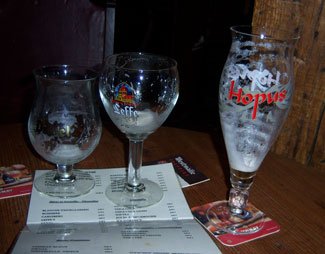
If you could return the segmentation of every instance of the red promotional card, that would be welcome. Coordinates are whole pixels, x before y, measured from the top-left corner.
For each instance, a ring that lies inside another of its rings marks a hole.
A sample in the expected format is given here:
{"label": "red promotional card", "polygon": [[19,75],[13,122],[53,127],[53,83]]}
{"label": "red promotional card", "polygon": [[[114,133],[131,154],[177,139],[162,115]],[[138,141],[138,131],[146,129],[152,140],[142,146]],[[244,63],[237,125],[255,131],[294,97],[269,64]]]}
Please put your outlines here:
{"label": "red promotional card", "polygon": [[[239,223],[234,219],[226,219],[221,216],[212,216],[211,214],[215,215],[212,210],[215,205],[221,205],[226,206],[228,201],[217,201],[200,206],[194,207],[191,210],[195,218],[204,226],[206,230],[210,233],[223,244],[227,246],[234,246],[251,241],[280,231],[280,227],[275,221],[268,217],[264,215],[265,214],[250,203],[247,206],[247,210],[250,210],[251,216],[248,221]],[[226,230],[222,230],[218,229],[218,226],[226,226]]]}
{"label": "red promotional card", "polygon": [[0,167],[0,199],[6,198],[23,195],[27,195],[31,193],[32,189],[32,176],[31,171],[24,165],[20,164],[16,164],[9,167]]}

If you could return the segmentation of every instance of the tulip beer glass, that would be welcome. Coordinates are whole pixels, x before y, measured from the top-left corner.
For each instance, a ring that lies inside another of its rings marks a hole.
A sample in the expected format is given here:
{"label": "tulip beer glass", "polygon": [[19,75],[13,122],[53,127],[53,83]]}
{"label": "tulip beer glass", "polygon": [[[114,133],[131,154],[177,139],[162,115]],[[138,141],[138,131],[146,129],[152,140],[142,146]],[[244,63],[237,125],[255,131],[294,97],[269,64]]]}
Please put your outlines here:
{"label": "tulip beer glass", "polygon": [[98,110],[95,101],[95,83],[97,79],[97,73],[83,67],[64,65],[58,65],[56,66],[46,66],[34,70],[37,86],[37,94],[30,115],[28,123],[28,131],[31,142],[36,151],[45,159],[50,162],[56,164],[57,169],[44,174],[35,179],[34,185],[39,192],[52,196],[65,198],[74,197],[87,193],[94,187],[94,180],[88,173],[76,170],[73,170],[73,164],[79,162],[92,153],[100,140],[102,128]]}
{"label": "tulip beer glass", "polygon": [[[261,213],[253,214],[247,208],[247,203],[249,191],[257,171],[273,143],[277,137],[282,126],[287,117],[291,103],[294,83],[293,68],[293,50],[296,39],[278,38],[269,36],[265,31],[247,26],[231,27],[232,37],[232,44],[221,77],[219,89],[219,110],[222,130],[230,166],[230,177],[231,187],[228,202],[220,203],[209,210],[207,216],[219,229],[227,232],[236,233],[236,229],[241,223],[246,225],[248,221],[258,221],[254,216],[261,217]],[[258,230],[263,226],[262,222],[252,230]],[[226,216],[229,223],[222,223]],[[232,223],[237,226],[232,228]]]}

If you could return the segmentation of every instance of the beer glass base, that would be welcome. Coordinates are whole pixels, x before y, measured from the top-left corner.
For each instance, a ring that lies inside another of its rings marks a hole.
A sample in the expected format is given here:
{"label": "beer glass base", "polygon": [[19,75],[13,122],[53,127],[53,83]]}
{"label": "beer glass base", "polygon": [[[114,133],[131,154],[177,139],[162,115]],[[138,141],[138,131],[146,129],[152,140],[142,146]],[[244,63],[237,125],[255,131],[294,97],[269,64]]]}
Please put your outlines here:
{"label": "beer glass base", "polygon": [[135,192],[127,190],[125,186],[125,179],[121,179],[123,180],[113,182],[112,184],[108,186],[106,190],[106,194],[107,198],[115,204],[119,206],[130,208],[136,208],[147,207],[155,204],[159,202],[163,197],[163,192],[158,184],[155,183],[146,179],[142,179],[141,183],[143,183],[145,187],[143,191]]}
{"label": "beer glass base", "polygon": [[72,170],[75,177],[74,181],[65,180],[67,181],[55,181],[54,179],[56,175],[56,171],[54,170],[41,175],[34,180],[34,186],[36,190],[43,194],[54,197],[64,198],[68,198],[77,197],[85,194],[89,192],[94,186],[95,182],[92,176],[85,172],[77,170]]}
{"label": "beer glass base", "polygon": [[264,213],[258,210],[254,207],[249,204],[241,215],[235,214],[232,213],[228,205],[228,201],[219,201],[213,206],[208,209],[206,213],[206,216],[209,221],[217,230],[213,233],[218,235],[230,233],[236,235],[242,235],[255,233],[259,231],[263,228],[265,220]]}

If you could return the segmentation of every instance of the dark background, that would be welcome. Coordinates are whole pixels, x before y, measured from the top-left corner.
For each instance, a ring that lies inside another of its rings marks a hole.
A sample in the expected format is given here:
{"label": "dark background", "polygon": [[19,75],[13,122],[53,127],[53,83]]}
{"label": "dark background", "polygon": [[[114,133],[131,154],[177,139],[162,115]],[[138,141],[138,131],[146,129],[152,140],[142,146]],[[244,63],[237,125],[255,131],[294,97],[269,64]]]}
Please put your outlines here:
{"label": "dark background", "polygon": [[[32,69],[41,65],[64,63],[94,66],[102,63],[105,56],[105,34],[107,23],[106,7],[115,7],[115,17],[114,52],[131,51],[141,51],[167,55],[177,60],[180,74],[180,97],[174,110],[164,125],[200,130],[207,130],[218,127],[217,106],[217,92],[220,74],[227,55],[230,44],[230,37],[229,26],[237,24],[249,24],[251,20],[253,7],[253,0],[223,0],[219,1],[211,0],[204,0],[196,2],[181,0],[129,1],[123,0],[111,1],[109,5],[105,5],[106,1],[72,0],[1,0],[0,5],[0,30],[2,34],[0,42],[1,67],[0,94],[0,122],[26,122],[35,91],[35,86],[32,74]],[[108,117],[103,113],[104,118]]]}
{"label": "dark background", "polygon": [[171,56],[177,60],[180,74],[180,97],[174,110],[165,124],[180,127],[201,130],[213,129],[218,125],[217,102],[217,91],[221,71],[225,62],[230,44],[230,35],[229,26],[237,24],[250,24],[253,7],[253,1],[224,0],[220,1],[211,0],[195,1],[155,0],[157,1],[117,1],[116,12],[115,52],[128,51],[143,51],[157,53]]}

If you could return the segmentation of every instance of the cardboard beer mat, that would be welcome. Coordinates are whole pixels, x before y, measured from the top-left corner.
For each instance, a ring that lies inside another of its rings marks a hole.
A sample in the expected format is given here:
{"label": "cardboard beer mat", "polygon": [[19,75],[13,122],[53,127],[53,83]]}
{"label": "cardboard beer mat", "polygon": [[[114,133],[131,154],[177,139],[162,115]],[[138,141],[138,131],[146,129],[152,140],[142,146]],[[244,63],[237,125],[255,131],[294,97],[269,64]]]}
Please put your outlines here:
{"label": "cardboard beer mat", "polygon": [[[191,210],[194,216],[201,225],[220,242],[224,245],[229,246],[234,246],[258,239],[280,231],[280,227],[277,222],[266,216],[265,214],[250,203],[249,202],[246,209],[249,213],[245,220],[234,216],[229,216],[222,208],[227,206],[227,201],[223,200],[209,203],[201,206],[193,207]],[[214,209],[215,205],[218,205],[219,209]],[[220,231],[219,227],[226,228]]]}
{"label": "cardboard beer mat", "polygon": [[15,164],[8,167],[4,166],[0,167],[0,199],[30,194],[32,190],[32,174],[30,170],[24,165],[20,164]]}

